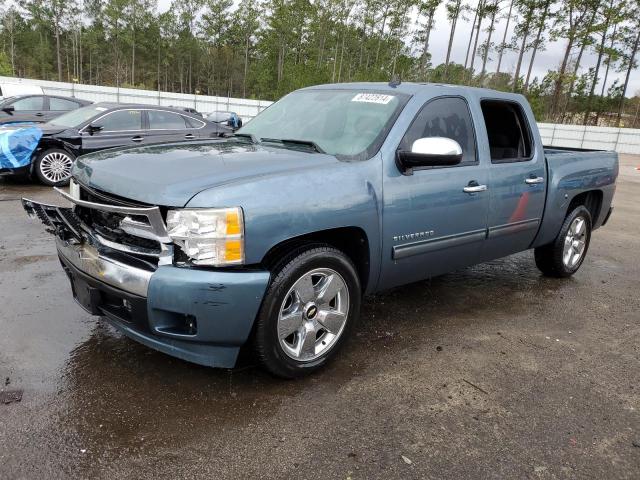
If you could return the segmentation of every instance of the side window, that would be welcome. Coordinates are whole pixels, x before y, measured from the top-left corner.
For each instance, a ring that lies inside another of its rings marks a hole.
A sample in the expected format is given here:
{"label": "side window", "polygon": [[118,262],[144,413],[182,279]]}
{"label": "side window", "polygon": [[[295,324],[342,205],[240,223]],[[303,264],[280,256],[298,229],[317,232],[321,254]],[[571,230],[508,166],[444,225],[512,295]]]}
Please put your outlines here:
{"label": "side window", "polygon": [[73,110],[79,107],[78,103],[73,101],[61,98],[53,97],[49,97],[49,109],[52,111],[68,111]]}
{"label": "side window", "polygon": [[200,128],[204,126],[204,122],[194,119],[190,117],[183,117],[185,121],[187,124],[188,128]]}
{"label": "side window", "polygon": [[166,129],[174,130],[186,128],[184,117],[176,113],[164,111],[149,110],[148,113],[149,125],[149,129],[153,130]]}
{"label": "side window", "polygon": [[496,100],[482,100],[481,107],[486,127],[492,163],[516,162],[530,160],[532,151],[531,138],[529,126],[520,106],[516,103]]}
{"label": "side window", "polygon": [[33,96],[31,97],[22,98],[17,100],[11,104],[14,107],[15,111],[28,111],[43,110],[43,96]]}
{"label": "side window", "polygon": [[399,149],[410,150],[416,139],[428,137],[444,137],[452,139],[458,142],[462,149],[463,155],[462,162],[458,165],[471,165],[477,163],[476,145],[474,129],[467,103],[462,98],[454,97],[436,98],[425,104],[414,120],[401,142]]}
{"label": "side window", "polygon": [[125,131],[142,130],[142,112],[139,110],[121,110],[108,114],[96,122],[103,127],[102,132],[117,131]]}

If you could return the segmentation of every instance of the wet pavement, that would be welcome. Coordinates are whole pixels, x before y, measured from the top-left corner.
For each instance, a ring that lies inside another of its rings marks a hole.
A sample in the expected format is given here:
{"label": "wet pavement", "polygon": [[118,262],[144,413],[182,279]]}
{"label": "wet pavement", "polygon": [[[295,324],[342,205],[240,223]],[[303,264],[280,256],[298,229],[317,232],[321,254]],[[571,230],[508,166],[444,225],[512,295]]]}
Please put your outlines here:
{"label": "wet pavement", "polygon": [[21,402],[0,403],[0,479],[70,478],[294,478],[383,479],[430,478],[640,478],[640,170],[640,157],[623,156],[614,213],[608,225],[594,233],[587,259],[576,276],[565,280],[543,278],[535,267],[531,251],[367,298],[356,335],[338,359],[321,373],[299,381],[276,380],[255,367],[249,358],[235,371],[202,368],[155,352],[126,339],[97,318],[85,314],[72,300],[69,285],[57,259],[51,238],[36,221],[26,219],[18,198],[58,200],[49,189],[27,183],[0,181],[0,391],[23,391]]}

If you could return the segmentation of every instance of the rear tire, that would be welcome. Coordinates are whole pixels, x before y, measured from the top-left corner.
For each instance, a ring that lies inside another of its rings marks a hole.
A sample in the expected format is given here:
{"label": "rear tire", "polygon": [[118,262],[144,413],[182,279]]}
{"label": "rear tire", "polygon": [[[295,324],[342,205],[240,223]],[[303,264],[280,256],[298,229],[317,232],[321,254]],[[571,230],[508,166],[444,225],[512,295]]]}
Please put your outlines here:
{"label": "rear tire", "polygon": [[582,205],[577,207],[567,215],[558,235],[552,243],[535,249],[535,262],[540,271],[547,276],[559,278],[564,278],[573,275],[580,267],[586,255],[589,246],[592,226],[592,220],[589,210]]}
{"label": "rear tire", "polygon": [[344,253],[328,245],[313,245],[299,248],[273,268],[273,279],[266,293],[257,318],[254,342],[258,358],[263,367],[275,376],[286,378],[293,378],[307,375],[325,366],[345,344],[359,315],[361,299],[361,285],[355,266]]}
{"label": "rear tire", "polygon": [[56,148],[43,151],[38,157],[35,162],[34,169],[36,176],[41,183],[50,186],[63,186],[68,184],[71,174],[74,158],[70,153],[65,150]]}

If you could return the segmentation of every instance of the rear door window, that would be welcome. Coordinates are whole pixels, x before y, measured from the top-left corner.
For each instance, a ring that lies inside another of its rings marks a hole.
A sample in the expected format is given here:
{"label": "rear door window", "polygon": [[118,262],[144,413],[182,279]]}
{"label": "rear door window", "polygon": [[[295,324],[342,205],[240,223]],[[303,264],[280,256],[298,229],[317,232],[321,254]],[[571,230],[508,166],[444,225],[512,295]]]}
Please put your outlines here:
{"label": "rear door window", "polygon": [[164,111],[148,110],[149,130],[175,130],[186,129],[186,124],[183,116],[176,113]]}
{"label": "rear door window", "polygon": [[530,128],[520,105],[514,102],[495,100],[482,100],[481,107],[486,127],[492,163],[504,163],[526,161],[531,159],[532,153],[532,144]]}
{"label": "rear door window", "polygon": [[44,97],[40,96],[33,96],[19,99],[10,104],[14,107],[15,111],[38,111],[43,109],[43,101]]}
{"label": "rear door window", "polygon": [[95,122],[103,127],[101,133],[113,131],[133,131],[142,130],[142,114],[141,110],[122,110],[108,114]]}
{"label": "rear door window", "polygon": [[79,107],[79,104],[73,101],[61,98],[53,97],[49,97],[49,109],[52,111],[68,111],[73,110]]}

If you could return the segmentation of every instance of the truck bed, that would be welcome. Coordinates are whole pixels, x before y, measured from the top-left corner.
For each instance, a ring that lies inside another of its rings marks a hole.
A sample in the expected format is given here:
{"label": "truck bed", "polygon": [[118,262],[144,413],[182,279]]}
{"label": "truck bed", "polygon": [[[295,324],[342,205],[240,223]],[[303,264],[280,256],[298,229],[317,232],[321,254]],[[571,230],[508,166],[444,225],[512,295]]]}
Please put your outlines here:
{"label": "truck bed", "polygon": [[618,173],[618,154],[613,151],[608,151],[558,147],[544,147],[547,171],[547,199],[542,223],[536,242],[536,246],[546,244],[555,238],[567,213],[571,199],[584,192],[595,191],[601,193],[598,211],[592,220],[594,229],[601,225],[609,210],[615,189],[615,183]]}

